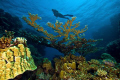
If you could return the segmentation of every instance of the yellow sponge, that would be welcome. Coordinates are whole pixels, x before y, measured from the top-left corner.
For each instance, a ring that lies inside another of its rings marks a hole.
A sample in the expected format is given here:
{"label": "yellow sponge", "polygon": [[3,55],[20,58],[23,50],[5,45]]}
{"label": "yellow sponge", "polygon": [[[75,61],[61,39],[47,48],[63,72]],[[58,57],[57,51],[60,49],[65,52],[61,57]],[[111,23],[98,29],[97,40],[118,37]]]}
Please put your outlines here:
{"label": "yellow sponge", "polygon": [[23,73],[27,70],[35,70],[37,68],[34,63],[34,61],[31,55],[31,53],[28,47],[24,47],[24,45],[22,44],[18,44],[18,46],[15,46],[3,49],[0,49],[0,80],[4,80],[11,79],[15,78],[16,76]]}
{"label": "yellow sponge", "polygon": [[71,73],[75,71],[73,70],[76,70],[76,63],[74,62],[70,63],[64,63],[63,65],[63,69],[67,72]]}

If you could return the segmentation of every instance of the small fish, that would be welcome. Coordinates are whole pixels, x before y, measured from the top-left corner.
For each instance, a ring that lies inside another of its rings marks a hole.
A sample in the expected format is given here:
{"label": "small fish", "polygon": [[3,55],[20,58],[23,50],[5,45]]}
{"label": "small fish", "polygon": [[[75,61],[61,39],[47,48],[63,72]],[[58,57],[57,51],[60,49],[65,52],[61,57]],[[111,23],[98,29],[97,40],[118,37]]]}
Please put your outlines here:
{"label": "small fish", "polygon": [[64,15],[58,12],[57,10],[53,9],[52,10],[52,11],[55,17],[65,18],[66,19],[70,19],[68,17],[64,17],[66,16],[73,17],[73,15],[68,14]]}

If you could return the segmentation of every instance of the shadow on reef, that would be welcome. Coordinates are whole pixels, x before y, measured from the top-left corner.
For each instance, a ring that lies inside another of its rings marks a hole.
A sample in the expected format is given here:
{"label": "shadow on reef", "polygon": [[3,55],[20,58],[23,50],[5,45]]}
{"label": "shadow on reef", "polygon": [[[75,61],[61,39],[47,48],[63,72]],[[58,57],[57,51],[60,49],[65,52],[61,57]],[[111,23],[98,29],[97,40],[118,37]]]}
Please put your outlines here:
{"label": "shadow on reef", "polygon": [[118,63],[120,63],[120,39],[115,39],[117,40],[112,41],[108,44],[106,49],[107,53],[108,53],[115,58]]}
{"label": "shadow on reef", "polygon": [[15,32],[22,28],[22,24],[18,17],[16,17],[10,16],[12,15],[6,12],[3,11],[5,10],[0,9],[0,34],[4,33],[4,30],[15,31]]}

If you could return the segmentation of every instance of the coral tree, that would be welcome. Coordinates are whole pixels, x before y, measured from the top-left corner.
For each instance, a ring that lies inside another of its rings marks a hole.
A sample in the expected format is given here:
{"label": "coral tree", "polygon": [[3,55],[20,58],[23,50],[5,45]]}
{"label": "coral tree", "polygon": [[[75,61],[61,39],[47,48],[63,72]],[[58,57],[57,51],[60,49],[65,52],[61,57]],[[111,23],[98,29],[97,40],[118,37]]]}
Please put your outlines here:
{"label": "coral tree", "polygon": [[52,47],[58,49],[58,50],[66,55],[73,51],[77,52],[81,54],[85,54],[89,52],[92,52],[97,50],[98,49],[94,47],[92,43],[92,42],[96,42],[98,40],[94,40],[90,39],[88,40],[84,38],[82,38],[84,35],[84,31],[85,33],[88,29],[87,25],[85,26],[86,27],[80,30],[76,29],[77,28],[81,25],[79,25],[80,22],[73,24],[73,22],[76,18],[77,17],[72,17],[72,19],[71,20],[67,20],[67,22],[63,25],[62,26],[62,22],[60,22],[56,20],[56,21],[55,25],[49,22],[46,24],[53,29],[56,34],[57,32],[57,35],[54,35],[47,32],[49,31],[45,30],[44,29],[44,28],[36,23],[35,21],[38,19],[42,20],[41,19],[41,17],[38,17],[37,13],[36,15],[29,13],[28,13],[29,15],[29,19],[26,18],[28,17],[23,16],[23,20],[27,22],[27,24],[31,25],[33,27],[38,31],[43,32],[44,36],[45,35],[44,39],[45,39],[49,42],[46,45],[50,47]]}
{"label": "coral tree", "polygon": [[[16,76],[23,73],[27,70],[35,70],[37,68],[34,63],[34,61],[31,55],[30,49],[24,45],[25,41],[24,43],[24,38],[20,38],[20,42],[22,43],[17,43],[18,42],[12,41],[13,37],[4,37],[0,38],[1,43],[0,41],[0,44],[1,48],[0,46],[0,80],[4,80],[11,79],[15,78]],[[16,46],[16,42],[17,44]],[[3,46],[4,44],[4,48]]]}

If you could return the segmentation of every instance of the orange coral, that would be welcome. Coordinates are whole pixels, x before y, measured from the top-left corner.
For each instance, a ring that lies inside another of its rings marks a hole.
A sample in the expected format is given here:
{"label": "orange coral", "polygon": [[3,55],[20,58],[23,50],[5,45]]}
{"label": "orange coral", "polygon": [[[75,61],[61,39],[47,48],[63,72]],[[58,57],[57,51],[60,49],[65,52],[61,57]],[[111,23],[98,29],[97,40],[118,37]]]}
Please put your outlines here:
{"label": "orange coral", "polygon": [[9,38],[4,36],[0,38],[0,49],[3,49],[10,46],[11,44],[12,38],[11,37]]}
{"label": "orange coral", "polygon": [[[73,22],[76,18],[77,17],[72,17],[72,19],[71,20],[67,20],[67,23],[66,21],[64,25],[61,21],[60,23],[57,19],[55,25],[49,22],[47,24],[49,27],[53,29],[55,33],[58,33],[55,35],[48,33],[48,31],[46,30],[44,30],[44,28],[36,23],[35,21],[38,19],[42,19],[39,17],[37,16],[39,15],[33,15],[35,14],[28,13],[29,15],[29,19],[26,19],[28,18],[24,16],[23,19],[26,22],[33,27],[38,31],[42,32],[45,36],[44,39],[45,39],[50,42],[46,43],[42,43],[44,44],[48,46],[48,47],[52,47],[58,49],[58,50],[66,55],[73,51],[73,53],[77,52],[81,54],[85,54],[85,55],[90,52],[97,51],[97,47],[96,49],[92,44],[92,42],[96,42],[98,40],[91,40],[93,39],[88,40],[84,38],[81,38],[85,35],[84,32],[86,32],[88,29],[87,25],[84,26],[86,27],[80,30],[76,29],[76,27],[77,29],[80,25],[79,26],[80,22],[73,24]],[[83,33],[83,35],[80,34]]]}
{"label": "orange coral", "polygon": [[0,49],[4,49],[4,48],[12,46],[14,44],[11,44],[12,42],[13,37],[14,39],[14,33],[16,32],[10,31],[5,30],[5,33],[6,35],[0,38]]}
{"label": "orange coral", "polygon": [[[83,33],[88,30],[87,24],[84,29],[79,30],[75,29],[80,26],[79,25],[80,22],[73,24],[72,25],[73,21],[77,18],[76,17],[72,17],[72,19],[71,20],[67,20],[67,21],[63,26],[62,23],[56,20],[56,22],[54,26],[53,24],[49,22],[47,23],[49,27],[50,27],[55,31],[53,32],[57,32],[59,34],[52,38],[55,39],[56,37],[60,37],[63,36],[63,40],[66,42],[67,41],[72,40],[72,41],[76,39],[80,39],[82,37],[78,34]],[[47,37],[49,38],[49,34]]]}
{"label": "orange coral", "polygon": [[28,19],[25,17],[23,17],[24,22],[25,21],[30,25],[35,28],[37,28],[37,31],[39,31],[43,32],[46,36],[45,38],[48,40],[53,41],[51,40],[55,40],[59,37],[63,36],[63,39],[65,42],[71,40],[80,39],[81,38],[80,34],[83,33],[88,30],[88,28],[86,24],[85,28],[84,28],[80,30],[75,29],[80,26],[79,24],[80,22],[73,24],[73,22],[76,18],[77,17],[72,17],[72,19],[71,20],[67,20],[67,22],[63,25],[62,26],[62,22],[59,22],[57,19],[55,25],[49,22],[46,24],[54,30],[54,32],[58,33],[59,34],[55,35],[49,33],[45,30],[42,28],[44,27],[42,27],[35,22],[37,19],[41,19],[41,18],[37,16],[39,15],[33,15],[35,14],[28,13],[29,15],[29,19]]}
{"label": "orange coral", "polygon": [[[27,22],[27,24],[31,25],[32,27],[37,28],[38,31],[43,31],[43,27],[40,27],[41,26],[36,23],[35,21],[38,19],[41,20],[41,17],[38,17],[38,15],[37,14],[35,15],[34,14],[28,13],[29,14],[29,19],[26,18],[25,16],[22,17],[23,20],[25,20]],[[30,20],[29,20],[30,19]]]}

